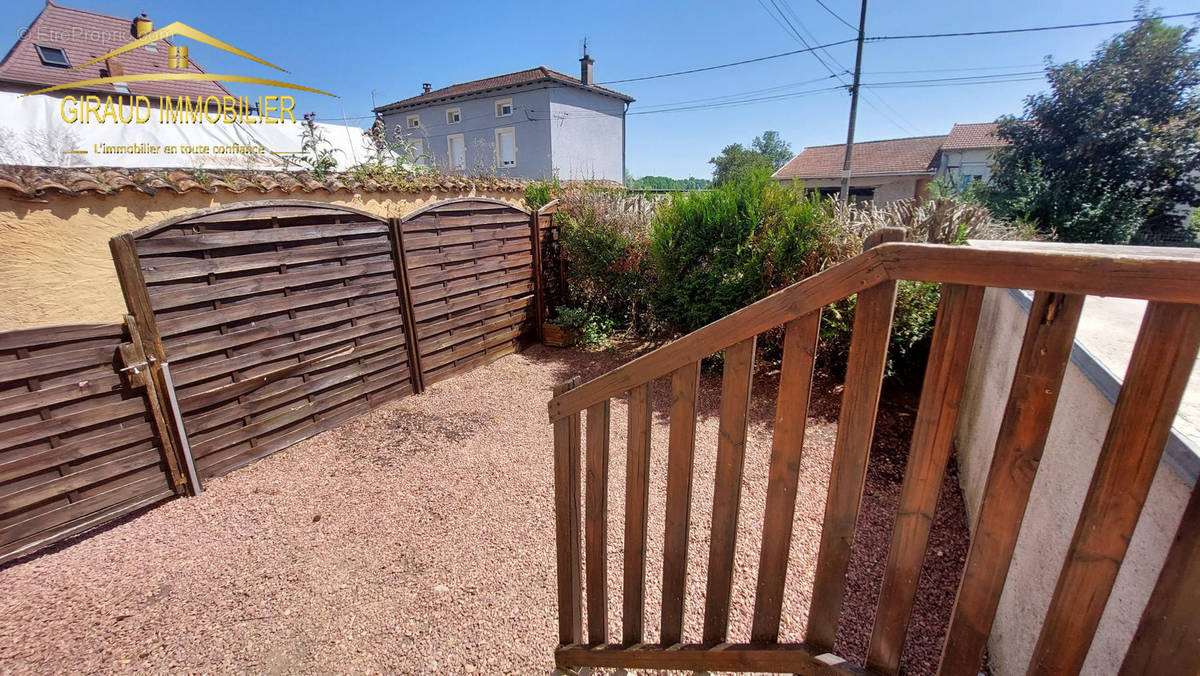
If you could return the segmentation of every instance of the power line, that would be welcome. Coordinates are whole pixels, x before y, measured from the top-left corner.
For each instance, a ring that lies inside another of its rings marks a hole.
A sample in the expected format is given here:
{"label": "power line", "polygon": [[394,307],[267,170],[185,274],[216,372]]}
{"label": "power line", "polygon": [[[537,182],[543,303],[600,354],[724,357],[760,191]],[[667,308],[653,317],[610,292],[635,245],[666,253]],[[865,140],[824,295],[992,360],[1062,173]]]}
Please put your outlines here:
{"label": "power line", "polygon": [[866,37],[866,40],[872,42],[898,40],[938,38],[993,35],[1035,32],[1103,26],[1142,22],[1150,18],[1159,19],[1168,19],[1200,16],[1200,12],[1187,12],[1153,17],[1083,23],[1036,27],[963,32]]}
{"label": "power line", "polygon": [[831,9],[821,0],[815,0],[819,6],[840,22],[848,27],[856,33],[858,29],[854,25],[847,21]]}
{"label": "power line", "polygon": [[855,42],[855,39],[851,38],[821,45],[808,49],[801,49],[727,63],[660,74],[607,81],[595,83],[604,85],[638,81],[642,81],[715,70],[764,61],[810,52],[816,49],[841,45]]}
{"label": "power line", "polygon": [[[1134,18],[1130,19],[1025,28],[967,32],[866,37],[865,41],[874,42],[898,40],[936,38],[1021,33],[1091,27],[1132,23],[1139,23],[1147,19]],[[771,60],[855,42],[855,37],[801,49],[716,65],[645,76],[605,81],[596,84],[614,84],[649,80],[703,72]],[[1160,16],[1151,18],[1168,19],[1200,16],[1200,12],[1189,12]]]}

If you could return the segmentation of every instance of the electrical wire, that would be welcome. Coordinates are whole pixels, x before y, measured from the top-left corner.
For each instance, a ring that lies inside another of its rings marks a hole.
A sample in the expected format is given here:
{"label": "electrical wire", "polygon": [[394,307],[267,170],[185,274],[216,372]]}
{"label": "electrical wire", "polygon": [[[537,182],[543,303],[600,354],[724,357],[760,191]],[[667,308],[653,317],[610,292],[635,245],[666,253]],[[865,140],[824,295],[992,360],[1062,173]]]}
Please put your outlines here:
{"label": "electrical wire", "polygon": [[857,34],[858,28],[846,20],[830,8],[821,0],[815,0],[818,5],[840,22],[848,27]]}
{"label": "electrical wire", "polygon": [[595,83],[603,85],[642,81],[709,71],[760,62],[810,52],[814,49],[831,47],[855,42],[856,38],[851,38],[817,46],[811,49],[800,49],[759,57],[721,64],[666,73],[606,81]]}
{"label": "electrical wire", "polygon": [[1200,12],[1188,12],[1151,17],[1069,24],[1011,29],[1004,29],[962,32],[865,37],[865,41],[877,42],[882,41],[960,37],[1024,33],[1114,25],[1130,23],[1139,23],[1148,19],[1168,19],[1200,16]]}
{"label": "electrical wire", "polygon": [[[865,37],[864,41],[876,42],[900,40],[1008,34],[1069,29],[1143,22],[1143,18],[1025,28],[949,33]],[[721,69],[765,61],[855,42],[857,38],[849,38],[844,40],[818,45],[811,48],[801,49],[716,65],[658,74],[599,82],[596,84],[613,84],[649,80]],[[1158,19],[1168,19],[1200,16],[1200,12],[1188,12],[1154,17]]]}

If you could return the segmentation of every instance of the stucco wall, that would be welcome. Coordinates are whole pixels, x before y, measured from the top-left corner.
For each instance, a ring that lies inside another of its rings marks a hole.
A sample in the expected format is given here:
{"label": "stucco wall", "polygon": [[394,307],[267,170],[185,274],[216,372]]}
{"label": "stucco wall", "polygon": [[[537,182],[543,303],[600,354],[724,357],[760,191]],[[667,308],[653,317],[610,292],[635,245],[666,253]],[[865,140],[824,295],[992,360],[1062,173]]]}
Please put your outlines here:
{"label": "stucco wall", "polygon": [[623,144],[625,104],[620,100],[570,87],[550,88],[550,129],[554,167],[560,180],[608,180],[624,184],[624,151]]}
{"label": "stucco wall", "polygon": [[956,185],[964,186],[963,177],[969,178],[980,176],[983,182],[989,182],[992,171],[991,148],[981,148],[942,152],[939,167],[939,176],[946,177],[953,181]]}
{"label": "stucco wall", "polygon": [[[1113,408],[1114,387],[1099,387],[1095,359],[1077,342],[1065,376],[1043,458],[1039,466],[989,643],[990,664],[995,675],[1024,674],[1027,668],[1058,575],[1067,552]],[[989,289],[985,297],[956,436],[960,480],[972,529],[976,520],[1028,316],[1026,304],[1004,289]],[[1175,436],[1156,473],[1153,485],[1082,673],[1116,674],[1164,561],[1195,478],[1180,462],[1181,454],[1193,453]]]}
{"label": "stucco wall", "polygon": [[[55,323],[118,321],[126,311],[108,246],[110,237],[194,210],[239,202],[289,198],[280,192],[249,194],[189,192],[181,195],[162,190],[153,196],[129,190],[109,196],[51,197],[44,201],[20,200],[0,194],[0,329]],[[383,217],[402,217],[423,206],[452,197],[479,196],[490,197],[521,206],[522,194],[515,192],[450,193],[432,192],[418,194],[380,193],[353,195],[346,193],[331,195],[322,192],[291,197],[357,208]]]}
{"label": "stucco wall", "polygon": [[[467,165],[465,171],[451,172],[475,175],[493,175],[509,178],[542,179],[553,175],[551,149],[549,88],[543,85],[533,88],[508,90],[474,99],[460,100],[383,114],[389,134],[393,134],[397,124],[404,128],[404,138],[421,140],[424,150],[443,171],[450,172],[447,137],[452,134],[464,134]],[[495,129],[514,128],[516,148],[516,167],[497,167]],[[513,115],[496,118],[495,103],[504,99],[512,99]],[[461,114],[461,122],[447,125],[446,110],[458,108]],[[409,115],[419,115],[421,127],[417,129],[406,128]]]}
{"label": "stucco wall", "polygon": [[[870,188],[874,190],[873,202],[881,205],[903,199],[909,199],[915,197],[918,182],[927,182],[925,176],[900,176],[894,177],[864,176],[858,177],[852,176],[850,182],[851,189],[862,188]],[[802,181],[803,186],[811,189],[834,188],[840,187],[840,179],[811,179]],[[780,181],[789,186],[792,182],[791,178]]]}

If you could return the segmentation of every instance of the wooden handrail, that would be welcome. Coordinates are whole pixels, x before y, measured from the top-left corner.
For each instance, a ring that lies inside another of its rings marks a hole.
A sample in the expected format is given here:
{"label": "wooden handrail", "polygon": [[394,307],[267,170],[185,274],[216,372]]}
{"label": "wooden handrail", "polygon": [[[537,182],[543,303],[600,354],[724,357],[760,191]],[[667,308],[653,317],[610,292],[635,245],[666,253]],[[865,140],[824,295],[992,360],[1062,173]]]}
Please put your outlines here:
{"label": "wooden handrail", "polygon": [[[865,253],[774,294],[580,386],[577,378],[556,387],[548,409],[554,425],[555,510],[559,617],[558,667],[614,667],[806,673],[898,673],[940,489],[943,483],[987,287],[1034,289],[1034,296],[965,565],[939,660],[939,674],[975,674],[980,668],[1050,428],[1086,295],[1144,298],[1150,302],[1076,530],[1030,666],[1031,672],[1075,673],[1082,667],[1133,533],[1200,346],[1200,251],[1037,243],[977,242],[965,247],[887,242],[900,234],[888,229],[867,237]],[[864,670],[834,654],[883,379],[898,281],[929,281],[943,284],[933,339]],[[781,644],[778,639],[821,308],[856,293],[858,297],[804,642]],[[1200,490],[1195,490],[1122,672],[1193,672],[1200,659],[1192,618],[1200,572]],[[701,643],[683,640],[700,360],[726,349],[722,380]],[[786,327],[764,513],[742,513],[746,431],[757,335],[783,323]],[[647,549],[653,380],[670,376],[669,438],[667,460],[659,644],[644,644],[647,558],[660,554]],[[607,548],[610,399],[629,392],[625,470],[622,628],[620,644],[608,644]],[[760,517],[763,524],[750,644],[727,644],[739,522]],[[584,645],[580,536],[580,424],[587,409],[586,611],[588,634]]]}
{"label": "wooden handrail", "polygon": [[758,334],[843,299],[886,280],[939,282],[989,287],[1034,289],[1051,292],[1135,298],[1161,302],[1200,303],[1200,252],[1171,249],[1157,255],[1143,247],[972,241],[969,246],[898,243],[885,243],[752,304],[550,400],[548,408],[550,422],[556,421]]}

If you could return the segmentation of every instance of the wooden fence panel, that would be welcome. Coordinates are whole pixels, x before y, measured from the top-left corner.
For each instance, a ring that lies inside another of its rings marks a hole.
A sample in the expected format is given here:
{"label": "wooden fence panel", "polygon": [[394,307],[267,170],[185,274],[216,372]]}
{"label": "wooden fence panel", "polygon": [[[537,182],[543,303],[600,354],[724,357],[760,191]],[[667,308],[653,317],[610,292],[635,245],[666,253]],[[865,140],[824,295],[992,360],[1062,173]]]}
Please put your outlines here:
{"label": "wooden fence panel", "polygon": [[535,334],[534,269],[530,215],[508,204],[480,199],[459,199],[435,205],[405,218],[401,225],[408,279],[412,294],[413,314],[423,381],[426,386],[518,350],[523,337]]}
{"label": "wooden fence panel", "polygon": [[[170,363],[184,428],[200,478],[226,473],[413,391],[399,253],[390,224],[371,215],[327,205],[290,201],[258,203],[231,209],[198,212],[114,240],[113,247],[127,300],[153,353],[153,337],[161,338],[160,357]],[[136,270],[123,263],[121,252],[127,248],[136,253]]]}
{"label": "wooden fence panel", "polygon": [[122,323],[39,327],[0,332],[0,562],[11,559],[176,494],[144,391],[132,389],[120,373],[119,347],[127,339]]}

